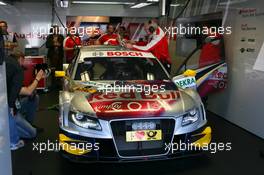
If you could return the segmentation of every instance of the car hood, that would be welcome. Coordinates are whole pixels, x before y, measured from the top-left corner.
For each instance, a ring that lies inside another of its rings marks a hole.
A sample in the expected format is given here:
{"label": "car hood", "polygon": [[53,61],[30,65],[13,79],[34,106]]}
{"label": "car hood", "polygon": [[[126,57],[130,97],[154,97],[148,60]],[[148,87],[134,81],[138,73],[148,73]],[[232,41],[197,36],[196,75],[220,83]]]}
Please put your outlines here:
{"label": "car hood", "polygon": [[103,92],[97,90],[93,92],[86,92],[78,90],[75,91],[71,103],[72,107],[77,110],[100,119],[109,120],[113,119],[134,118],[162,117],[167,117],[172,116],[176,117],[182,115],[186,111],[193,108],[195,105],[194,99],[183,91],[181,91],[176,88],[172,89],[167,87],[165,90],[156,92],[138,92],[134,91],[124,92]]}

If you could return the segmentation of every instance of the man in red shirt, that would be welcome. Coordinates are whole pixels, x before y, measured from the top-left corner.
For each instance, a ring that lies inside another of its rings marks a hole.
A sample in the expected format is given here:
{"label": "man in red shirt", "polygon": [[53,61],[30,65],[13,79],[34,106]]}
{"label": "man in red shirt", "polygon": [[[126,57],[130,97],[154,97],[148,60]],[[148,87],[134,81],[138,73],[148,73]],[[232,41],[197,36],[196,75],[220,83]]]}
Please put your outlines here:
{"label": "man in red shirt", "polygon": [[222,58],[223,47],[222,42],[223,36],[215,32],[211,32],[213,33],[209,33],[207,37],[206,36],[204,44],[205,43],[202,47],[200,56],[199,61],[199,68],[219,62]]}
{"label": "man in red shirt", "polygon": [[145,24],[145,30],[147,34],[149,39],[148,43],[144,46],[139,46],[134,44],[128,43],[126,45],[127,48],[135,50],[150,52],[156,57],[159,59],[166,69],[167,69],[168,73],[170,73],[171,67],[171,59],[169,55],[168,45],[168,41],[166,36],[164,32],[157,24],[157,23],[151,20],[149,22]]}
{"label": "man in red shirt", "polygon": [[113,25],[109,24],[108,26],[107,24],[107,33],[103,34],[98,40],[97,43],[101,44],[102,45],[119,45],[118,36],[118,35],[114,33],[115,29]]}
{"label": "man in red shirt", "polygon": [[67,63],[71,63],[74,57],[74,52],[76,47],[81,45],[81,40],[79,36],[75,34],[71,34],[73,33],[70,31],[68,37],[66,37],[64,41],[63,46],[65,53],[66,61]]}

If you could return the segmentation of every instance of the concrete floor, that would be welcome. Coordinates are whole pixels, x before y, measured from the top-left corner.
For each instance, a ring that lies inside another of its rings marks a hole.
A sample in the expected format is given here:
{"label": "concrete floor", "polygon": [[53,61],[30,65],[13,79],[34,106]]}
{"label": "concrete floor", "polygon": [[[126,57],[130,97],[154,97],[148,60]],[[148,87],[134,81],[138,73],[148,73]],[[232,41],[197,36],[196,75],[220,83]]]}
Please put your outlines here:
{"label": "concrete floor", "polygon": [[[12,152],[13,170],[13,175],[69,175],[88,174],[95,173],[101,175],[105,174],[112,175],[133,175],[139,175],[143,174],[154,175],[173,175],[177,174],[188,175],[198,174],[209,175],[230,175],[234,174],[245,175],[264,175],[264,158],[260,157],[259,151],[264,148],[264,140],[261,139],[247,132],[240,128],[233,125],[219,117],[209,112],[208,113],[208,118],[213,130],[213,141],[218,142],[232,142],[232,150],[227,152],[218,152],[215,154],[207,153],[201,156],[167,161],[136,163],[114,164],[79,164],[71,163],[61,157],[55,152],[45,152],[41,154],[36,151],[32,151],[33,147],[32,141],[28,142],[25,148]],[[58,113],[55,111],[42,110],[42,109],[55,104],[58,102],[58,93],[56,92],[41,95],[40,103],[40,110],[35,124],[46,129],[44,132],[40,134],[34,142],[43,142],[47,143],[47,139],[54,142],[57,140],[58,132]]]}

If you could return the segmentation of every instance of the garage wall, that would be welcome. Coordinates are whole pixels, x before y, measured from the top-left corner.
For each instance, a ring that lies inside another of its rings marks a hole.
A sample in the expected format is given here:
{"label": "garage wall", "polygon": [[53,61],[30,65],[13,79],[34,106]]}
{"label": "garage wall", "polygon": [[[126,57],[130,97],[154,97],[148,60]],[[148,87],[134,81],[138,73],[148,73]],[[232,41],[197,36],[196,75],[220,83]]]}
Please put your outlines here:
{"label": "garage wall", "polygon": [[[228,64],[228,88],[223,92],[210,96],[208,103],[209,103],[208,109],[215,113],[233,123],[263,138],[264,138],[264,117],[263,112],[264,102],[263,104],[264,94],[263,88],[264,86],[264,70],[260,71],[259,66],[260,63],[264,64],[264,45],[262,52],[261,49],[264,39],[263,27],[264,29],[264,9],[262,8],[264,5],[264,1],[254,0],[247,1],[225,0],[192,0],[183,14],[183,17],[189,17],[208,13],[219,12],[223,11],[223,26],[232,26],[232,35],[224,36],[225,44],[225,51]],[[245,52],[240,52],[242,48]],[[259,68],[257,70],[253,68]]]}
{"label": "garage wall", "polygon": [[[264,138],[264,120],[263,109],[264,105],[263,101],[264,97],[264,93],[263,89],[264,85],[264,68],[260,71],[253,69],[256,61],[264,63],[263,50],[261,51],[263,56],[260,55],[260,50],[264,40],[264,35],[263,31],[264,25],[264,9],[262,8],[264,5],[264,1],[253,0],[238,4],[230,4],[225,25],[232,27],[232,35],[225,37],[226,55],[228,62],[228,79],[229,77],[228,87],[224,92],[210,97],[209,102],[209,110],[223,117],[233,123],[263,138]],[[244,48],[246,51],[242,52]]]}
{"label": "garage wall", "polygon": [[[23,46],[30,47],[40,47],[45,41],[44,36],[39,36],[34,33],[35,28],[44,28],[49,29],[50,24],[52,19],[51,10],[52,9],[51,4],[44,2],[26,2],[22,3],[18,2],[11,6],[0,6],[0,19],[8,21],[9,25],[9,31],[16,32],[19,36],[18,40],[22,50],[24,50]],[[56,10],[61,18],[64,24],[66,23],[66,16],[101,16],[124,17],[159,17],[159,6],[151,6],[140,9],[131,9],[121,5],[81,5],[75,4],[66,9],[58,8]],[[44,47],[39,51],[43,54],[45,54],[45,49]],[[55,23],[60,24],[55,16]]]}
{"label": "garage wall", "polygon": [[7,175],[11,175],[12,174],[11,161],[10,140],[9,139],[9,129],[7,109],[7,102],[6,83],[6,78],[5,67],[4,65],[0,65],[0,81],[5,83],[0,83],[0,102],[1,106],[0,111],[0,168],[1,174]]}

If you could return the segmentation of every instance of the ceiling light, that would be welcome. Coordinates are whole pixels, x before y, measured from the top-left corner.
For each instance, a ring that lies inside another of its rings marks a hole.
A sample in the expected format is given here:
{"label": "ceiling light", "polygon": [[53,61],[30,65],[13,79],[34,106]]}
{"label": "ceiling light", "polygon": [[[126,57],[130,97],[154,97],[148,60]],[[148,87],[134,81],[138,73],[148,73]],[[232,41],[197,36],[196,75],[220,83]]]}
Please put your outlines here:
{"label": "ceiling light", "polygon": [[159,2],[159,0],[147,0],[147,2]]}
{"label": "ceiling light", "polygon": [[171,7],[176,7],[181,6],[181,4],[170,4]]}
{"label": "ceiling light", "polygon": [[151,3],[140,3],[135,5],[134,5],[129,8],[140,8],[153,4]]}
{"label": "ceiling light", "polygon": [[67,0],[58,0],[56,1],[57,7],[68,8],[69,4],[69,1]]}
{"label": "ceiling light", "polygon": [[230,5],[243,3],[249,1],[247,0],[229,0],[231,1],[224,2],[220,2],[219,5],[222,6],[229,4]]}
{"label": "ceiling light", "polygon": [[1,1],[0,0],[0,5],[7,5],[7,4]]}
{"label": "ceiling light", "polygon": [[73,4],[94,4],[109,5],[133,5],[136,3],[130,2],[110,2],[96,1],[72,1]]}

